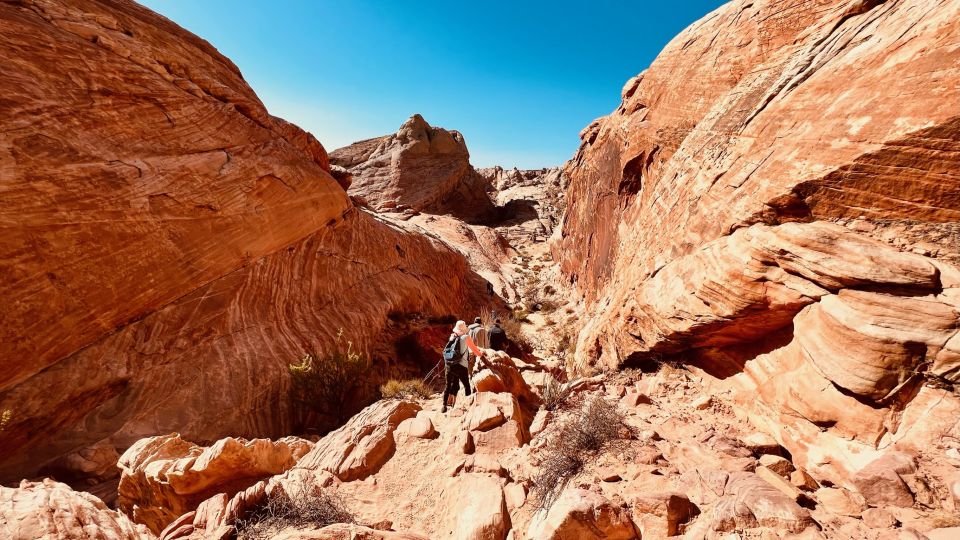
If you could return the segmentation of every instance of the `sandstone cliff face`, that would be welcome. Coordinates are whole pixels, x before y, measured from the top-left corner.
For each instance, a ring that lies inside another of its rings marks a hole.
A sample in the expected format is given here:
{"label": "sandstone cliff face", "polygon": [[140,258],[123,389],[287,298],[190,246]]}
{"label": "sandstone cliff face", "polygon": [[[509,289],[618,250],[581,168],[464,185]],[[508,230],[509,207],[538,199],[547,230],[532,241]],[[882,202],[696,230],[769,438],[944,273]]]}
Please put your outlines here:
{"label": "sandstone cliff face", "polygon": [[493,196],[503,220],[498,226],[506,238],[516,244],[542,241],[548,239],[559,224],[565,208],[565,193],[569,180],[561,167],[532,170],[504,169],[500,167],[488,168],[478,169],[478,173],[489,183],[493,190]]}
{"label": "sandstone cliff face", "polygon": [[477,221],[490,216],[494,206],[486,192],[486,184],[469,162],[469,153],[463,136],[459,132],[431,126],[417,113],[406,121],[395,134],[358,142],[332,152],[331,162],[350,171],[353,177],[349,192],[377,211],[450,213],[461,219]]}
{"label": "sandstone cliff face", "polygon": [[51,459],[66,455],[62,464],[83,461],[88,446],[122,449],[143,436],[176,431],[199,443],[223,436],[283,435],[290,431],[289,384],[285,366],[310,351],[322,352],[332,347],[338,332],[374,357],[370,383],[398,368],[391,315],[416,314],[425,319],[459,312],[484,285],[470,270],[464,258],[439,241],[359,211],[330,174],[325,150],[311,135],[269,115],[232,63],[203,41],[133,2],[34,1],[0,5],[0,117],[5,122],[0,144],[0,290],[7,302],[0,319],[0,358],[6,375],[0,383],[0,410],[11,411],[11,420],[0,434],[0,479],[22,478]]}
{"label": "sandstone cliff face", "polygon": [[906,448],[918,451],[938,435],[956,429],[957,340],[960,323],[956,266],[960,250],[957,221],[960,216],[960,84],[960,3],[856,1],[731,2],[679,34],[646,71],[625,84],[619,109],[583,130],[581,148],[567,168],[571,181],[562,233],[555,252],[567,276],[590,306],[577,348],[578,363],[613,367],[669,356],[692,362],[740,392],[747,416],[776,434],[789,451],[818,476],[840,483],[877,456],[878,449]]}

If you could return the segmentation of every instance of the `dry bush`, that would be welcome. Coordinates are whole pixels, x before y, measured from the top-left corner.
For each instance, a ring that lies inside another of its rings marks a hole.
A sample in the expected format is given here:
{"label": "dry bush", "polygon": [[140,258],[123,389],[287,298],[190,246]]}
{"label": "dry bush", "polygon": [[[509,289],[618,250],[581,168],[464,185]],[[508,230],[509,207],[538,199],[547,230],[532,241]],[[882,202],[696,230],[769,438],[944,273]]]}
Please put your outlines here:
{"label": "dry bush", "polygon": [[432,394],[431,389],[422,381],[418,379],[411,379],[399,381],[392,379],[381,385],[379,389],[382,397],[386,399],[401,399],[410,397],[423,398],[429,398]]}
{"label": "dry bush", "polygon": [[290,364],[288,368],[293,384],[295,402],[304,409],[321,414],[327,414],[334,418],[338,425],[343,423],[350,399],[363,390],[365,377],[369,370],[369,359],[353,351],[352,342],[347,342],[344,350],[341,330],[337,337],[337,349],[321,357],[310,354],[304,356],[299,364]]}
{"label": "dry bush", "polygon": [[523,330],[522,322],[514,318],[501,319],[501,327],[506,334],[509,344],[506,351],[513,356],[521,356],[526,353],[532,352],[535,348],[535,344],[531,341],[529,337]]}
{"label": "dry bush", "polygon": [[936,529],[941,528],[951,528],[960,526],[960,513],[945,511],[941,510],[930,514],[929,518],[931,527]]}
{"label": "dry bush", "polygon": [[568,401],[572,394],[569,386],[561,383],[555,377],[551,377],[543,389],[542,402],[542,407],[549,411],[553,411],[562,408]]}
{"label": "dry bush", "polygon": [[302,488],[294,494],[288,495],[280,490],[276,490],[277,495],[268,497],[267,503],[255,511],[246,519],[236,521],[237,540],[269,540],[275,537],[277,533],[287,528],[322,527],[337,523],[357,523],[356,518],[345,507],[340,499],[332,494],[324,492],[314,495],[307,488]]}
{"label": "dry bush", "polygon": [[11,422],[12,418],[12,411],[9,409],[4,409],[0,415],[0,431],[4,431],[9,423]]}
{"label": "dry bush", "polygon": [[596,396],[583,403],[576,415],[564,421],[544,445],[539,474],[534,478],[533,501],[538,510],[548,510],[570,480],[583,470],[584,465],[616,441],[630,438],[630,428],[626,425],[623,415],[615,406],[600,396]]}

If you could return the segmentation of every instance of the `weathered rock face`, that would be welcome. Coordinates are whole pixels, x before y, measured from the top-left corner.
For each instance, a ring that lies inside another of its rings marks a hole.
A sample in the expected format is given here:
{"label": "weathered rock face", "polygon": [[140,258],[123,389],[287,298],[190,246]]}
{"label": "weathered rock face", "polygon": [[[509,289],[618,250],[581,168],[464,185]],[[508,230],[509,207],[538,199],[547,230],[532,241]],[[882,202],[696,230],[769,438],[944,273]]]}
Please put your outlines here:
{"label": "weathered rock face", "polygon": [[590,306],[577,347],[578,363],[613,367],[668,356],[694,363],[740,394],[741,412],[773,434],[809,473],[852,488],[851,475],[879,456],[878,448],[915,452],[955,426],[958,374],[957,352],[960,311],[957,262],[960,258],[960,124],[954,104],[960,102],[960,5],[953,3],[850,1],[749,2],[733,1],[679,34],[648,69],[625,85],[621,107],[582,132],[583,145],[567,169],[571,179],[563,230],[554,250],[567,276]]}
{"label": "weathered rock face", "polygon": [[75,492],[66,485],[48,479],[41,482],[22,481],[17,488],[0,487],[0,530],[5,538],[12,540],[58,540],[68,538],[99,540],[149,540],[156,537],[144,526],[133,523],[126,515],[110,509],[96,497],[86,493]]}
{"label": "weathered rock face", "polygon": [[146,525],[157,534],[178,517],[197,508],[201,502],[219,493],[228,498],[264,479],[288,470],[313,447],[309,442],[295,437],[289,437],[275,441],[260,439],[249,441],[231,438],[222,439],[206,449],[183,440],[177,433],[140,440],[129,448],[121,458],[118,465],[122,471],[119,487],[119,507],[137,522]]}
{"label": "weathered rock face", "polygon": [[[609,116],[599,119],[581,133],[583,144],[568,169],[571,178],[561,257],[568,273],[589,299],[601,298],[608,284],[643,279],[669,262],[734,229],[755,223],[866,218],[878,229],[929,231],[926,235],[942,253],[957,256],[956,223],[960,206],[956,162],[956,111],[943,104],[956,102],[957,52],[957,5],[928,6],[925,2],[835,1],[761,2],[733,1],[687,29],[674,39],[647,70],[625,84],[622,105]],[[628,276],[620,270],[634,268]]]}
{"label": "weathered rock face", "polygon": [[569,181],[563,169],[559,167],[534,170],[503,169],[502,167],[478,168],[478,172],[494,190],[493,195],[503,221],[498,224],[498,229],[502,231],[505,237],[513,243],[545,241],[551,236],[561,220],[565,206],[565,194]]}
{"label": "weathered rock face", "polygon": [[287,365],[308,352],[330,351],[338,334],[374,357],[370,383],[397,368],[389,315],[419,314],[425,319],[460,311],[484,285],[459,254],[416,230],[382,221],[355,208],[332,176],[323,147],[307,133],[268,114],[233,64],[200,39],[134,3],[38,0],[0,6],[0,51],[5,59],[0,80],[0,115],[5,125],[0,141],[0,287],[7,304],[0,322],[0,354],[6,375],[0,383],[0,410],[11,410],[11,420],[0,435],[0,480],[31,475],[47,461],[94,445],[122,450],[141,437],[176,431],[192,441],[207,442],[223,436],[278,436],[291,432]]}
{"label": "weathered rock face", "polygon": [[468,151],[463,137],[459,132],[431,126],[417,113],[406,121],[395,134],[358,142],[332,152],[330,158],[333,164],[344,168],[353,174],[349,194],[361,199],[372,208],[379,211],[400,211],[442,213],[451,213],[461,218],[472,220],[491,215],[493,204],[486,192],[486,183],[470,164]]}

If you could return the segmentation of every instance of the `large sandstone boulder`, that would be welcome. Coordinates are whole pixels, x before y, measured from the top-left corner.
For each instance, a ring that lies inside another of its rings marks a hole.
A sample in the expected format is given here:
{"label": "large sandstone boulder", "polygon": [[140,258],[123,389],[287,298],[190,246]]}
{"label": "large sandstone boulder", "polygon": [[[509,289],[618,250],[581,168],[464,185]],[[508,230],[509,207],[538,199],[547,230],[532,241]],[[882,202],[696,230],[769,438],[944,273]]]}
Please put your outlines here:
{"label": "large sandstone boulder", "polygon": [[294,415],[287,366],[309,352],[325,353],[337,346],[337,335],[373,357],[370,385],[406,367],[382,361],[395,358],[395,328],[387,314],[420,313],[424,320],[463,310],[486,285],[459,254],[417,228],[387,223],[358,210],[331,174],[325,150],[311,135],[269,114],[232,63],[204,41],[133,2],[31,0],[0,5],[0,52],[5,59],[0,112],[5,127],[0,139],[0,291],[5,299],[0,335],[0,358],[6,375],[0,383],[0,411],[11,410],[12,418],[0,436],[0,480],[21,479],[63,455],[89,455],[94,444],[122,450],[141,438],[175,431],[192,440],[216,440],[225,436],[280,436],[291,432]]}
{"label": "large sandstone boulder", "polygon": [[135,524],[125,515],[109,508],[98,498],[86,493],[74,491],[66,485],[47,479],[40,482],[22,481],[17,488],[0,487],[0,534],[7,540],[50,540],[73,539],[106,540],[149,540],[156,537],[144,526]]}
{"label": "large sandstone boulder", "polygon": [[296,469],[323,470],[328,471],[344,481],[362,479],[376,472],[393,454],[396,448],[395,432],[400,424],[406,420],[416,417],[421,408],[418,404],[410,401],[380,401],[368,407],[353,417],[348,423],[327,435],[317,443],[313,449],[298,462]]}
{"label": "large sandstone boulder", "polygon": [[735,472],[730,474],[723,491],[724,495],[715,503],[707,519],[711,521],[713,530],[718,531],[729,531],[760,527],[766,527],[789,532],[798,533],[815,524],[807,510],[799,506],[795,501],[778,490],[753,473],[745,472]]}
{"label": "large sandstone boulder", "polygon": [[960,378],[957,336],[960,329],[960,233],[960,128],[955,111],[943,105],[960,99],[960,5],[852,0],[783,2],[734,0],[685,30],[666,47],[648,70],[626,83],[619,108],[583,131],[581,147],[566,169],[570,179],[564,223],[554,250],[568,279],[588,304],[576,350],[578,367],[635,365],[669,356],[691,362],[719,381],[716,388],[737,392],[738,411],[774,437],[810,475],[853,489],[852,475],[879,455],[879,448],[906,450],[927,447],[947,433],[958,436],[955,415],[960,399],[948,389]]}
{"label": "large sandstone boulder", "polygon": [[450,489],[452,495],[459,490],[459,496],[448,502],[450,517],[448,521],[453,525],[453,533],[451,537],[456,540],[504,540],[512,527],[501,482],[492,476],[475,474],[458,477],[457,488]]}
{"label": "large sandstone boulder", "polygon": [[528,532],[528,537],[534,540],[580,540],[591,539],[630,540],[638,538],[628,511],[624,507],[617,506],[597,493],[582,489],[569,489],[560,495],[545,514],[536,516]]}
{"label": "large sandstone boulder", "polygon": [[460,217],[471,219],[490,215],[494,206],[486,191],[489,184],[470,165],[467,147],[463,137],[459,132],[431,126],[417,113],[407,120],[395,134],[362,141],[334,151],[330,156],[331,162],[348,170],[353,176],[349,194],[361,199],[372,208],[379,211],[401,211],[442,213],[451,212]]}
{"label": "large sandstone boulder", "polygon": [[917,472],[916,461],[914,457],[901,452],[890,452],[873,461],[855,474],[852,480],[868,504],[879,506],[889,505],[904,507],[911,507],[914,502],[914,497],[903,477]]}
{"label": "large sandstone boulder", "polygon": [[172,521],[189,511],[196,509],[201,502],[216,494],[228,498],[261,480],[288,470],[313,447],[308,441],[292,437],[272,441],[265,439],[248,440],[227,438],[205,448],[184,440],[177,434],[142,439],[129,448],[120,459],[118,464],[122,472],[119,487],[118,506],[139,523],[146,525],[157,534]]}

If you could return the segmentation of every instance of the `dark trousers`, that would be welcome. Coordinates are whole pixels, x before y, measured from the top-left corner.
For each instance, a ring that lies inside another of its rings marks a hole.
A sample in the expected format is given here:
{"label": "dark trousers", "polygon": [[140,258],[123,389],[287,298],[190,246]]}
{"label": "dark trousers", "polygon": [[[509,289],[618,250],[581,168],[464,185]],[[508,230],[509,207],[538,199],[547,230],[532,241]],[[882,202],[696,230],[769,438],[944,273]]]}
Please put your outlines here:
{"label": "dark trousers", "polygon": [[451,395],[456,396],[462,383],[464,390],[465,396],[469,396],[471,392],[469,380],[469,376],[467,368],[459,364],[445,363],[445,378],[446,386],[445,395]]}

